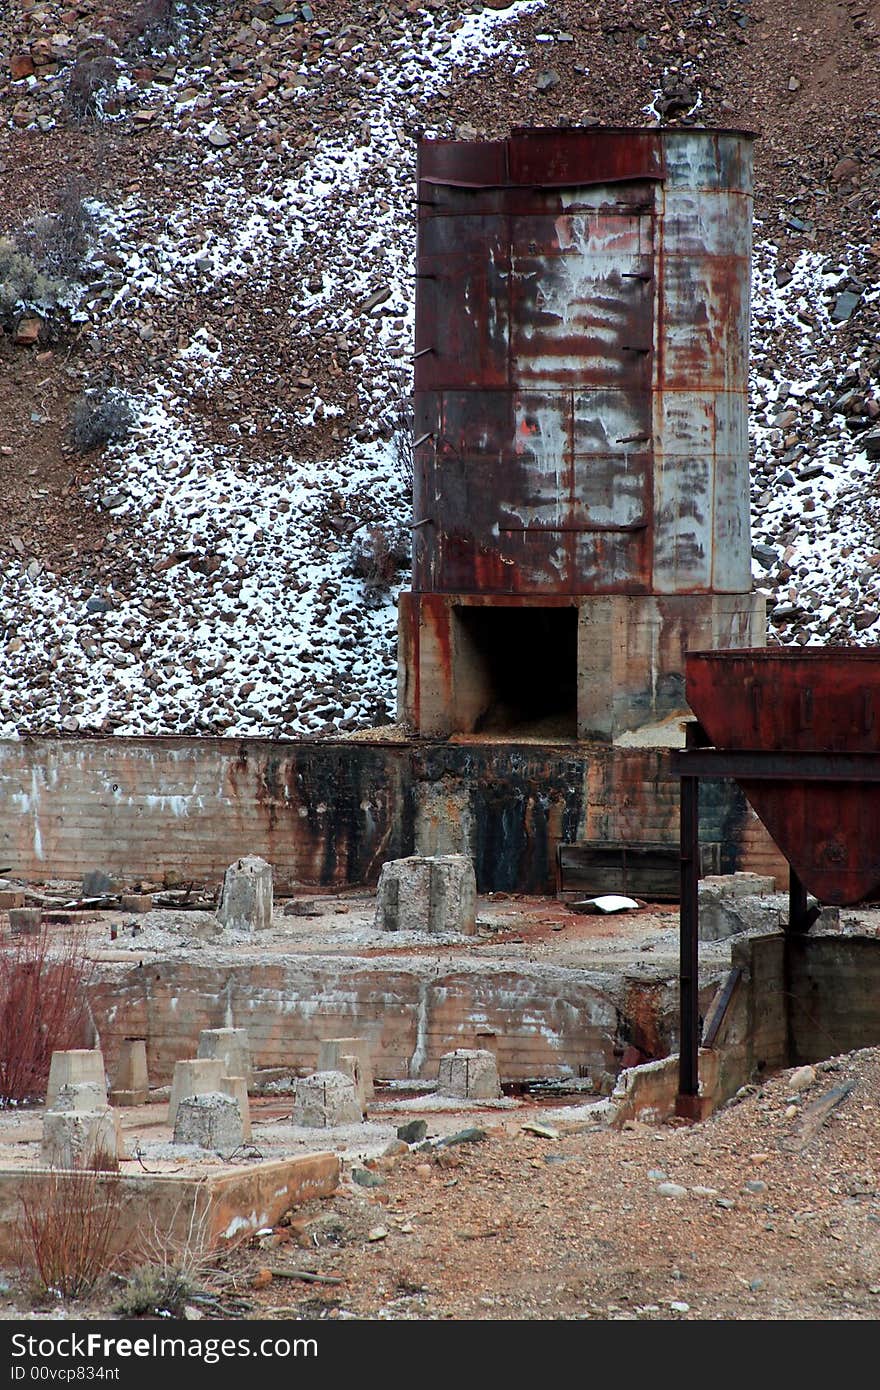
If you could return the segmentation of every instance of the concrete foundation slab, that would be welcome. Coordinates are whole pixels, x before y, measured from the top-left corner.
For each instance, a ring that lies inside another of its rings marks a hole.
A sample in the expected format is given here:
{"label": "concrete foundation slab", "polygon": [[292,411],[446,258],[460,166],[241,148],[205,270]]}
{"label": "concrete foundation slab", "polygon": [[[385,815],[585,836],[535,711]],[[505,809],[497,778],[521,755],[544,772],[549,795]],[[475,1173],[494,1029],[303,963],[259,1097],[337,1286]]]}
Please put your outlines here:
{"label": "concrete foundation slab", "polygon": [[[118,1195],[118,1218],[112,1238],[112,1250],[136,1255],[147,1250],[159,1231],[163,1240],[185,1247],[195,1230],[205,1251],[215,1249],[247,1237],[263,1226],[274,1225],[289,1209],[317,1197],[329,1196],[338,1185],[341,1164],[336,1154],[325,1152],[254,1165],[224,1168],[199,1176],[131,1174],[97,1176],[96,1183],[112,1182]],[[16,1226],[21,1214],[20,1195],[23,1179],[22,1168],[0,1168],[0,1261],[13,1263],[17,1251]],[[29,1171],[26,1181],[44,1184],[52,1199],[63,1201],[67,1174],[43,1168]]]}

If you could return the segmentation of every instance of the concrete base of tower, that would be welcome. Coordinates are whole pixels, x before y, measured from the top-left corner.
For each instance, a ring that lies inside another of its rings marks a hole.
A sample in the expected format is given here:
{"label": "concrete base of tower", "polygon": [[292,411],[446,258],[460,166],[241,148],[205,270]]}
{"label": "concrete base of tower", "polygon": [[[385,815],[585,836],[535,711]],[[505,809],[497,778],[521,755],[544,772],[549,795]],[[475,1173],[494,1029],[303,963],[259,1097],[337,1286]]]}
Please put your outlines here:
{"label": "concrete base of tower", "polygon": [[678,721],[690,715],[683,692],[686,651],[763,646],[767,640],[764,596],[752,593],[538,597],[403,592],[399,597],[398,716],[413,732],[428,739],[456,734],[491,734],[625,743],[653,737],[674,746],[679,740]]}

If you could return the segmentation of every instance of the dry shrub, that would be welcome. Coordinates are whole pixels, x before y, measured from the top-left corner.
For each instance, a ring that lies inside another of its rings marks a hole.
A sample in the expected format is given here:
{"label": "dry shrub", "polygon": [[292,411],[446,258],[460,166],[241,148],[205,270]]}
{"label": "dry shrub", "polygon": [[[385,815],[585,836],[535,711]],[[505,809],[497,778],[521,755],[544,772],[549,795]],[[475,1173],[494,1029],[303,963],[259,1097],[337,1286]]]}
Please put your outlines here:
{"label": "dry shrub", "polygon": [[7,237],[0,237],[0,326],[9,329],[14,328],[20,313],[35,308],[48,319],[62,310],[69,290],[67,283],[44,272],[27,252],[20,249],[16,242]]}
{"label": "dry shrub", "polygon": [[394,580],[396,575],[409,562],[409,532],[375,523],[358,535],[353,547],[352,561],[354,575],[363,579],[368,587],[375,590],[386,590]]}
{"label": "dry shrub", "polygon": [[90,1293],[113,1266],[113,1247],[120,1220],[121,1194],[119,1177],[90,1170],[71,1172],[51,1172],[24,1181],[19,1194],[21,1213],[16,1230],[18,1262],[22,1272],[34,1277],[41,1289],[68,1298],[81,1297]]}
{"label": "dry shrub", "polygon": [[128,1275],[115,1307],[117,1314],[130,1317],[147,1315],[181,1317],[187,1304],[201,1292],[203,1276],[215,1259],[211,1246],[210,1208],[196,1197],[189,1201],[180,1200],[163,1226],[152,1215],[148,1229],[135,1242],[134,1255],[138,1262]]}
{"label": "dry shrub", "polygon": [[27,1102],[45,1094],[53,1051],[82,1047],[90,1017],[87,991],[94,974],[94,963],[86,956],[84,936],[75,929],[63,934],[44,929],[37,935],[22,935],[11,938],[0,946],[0,1107]]}
{"label": "dry shrub", "polygon": [[19,251],[28,256],[43,275],[54,277],[60,284],[78,279],[88,247],[93,220],[85,206],[87,191],[83,180],[74,175],[63,178],[53,195],[16,230],[13,240]]}
{"label": "dry shrub", "polygon": [[120,441],[127,437],[135,420],[135,412],[122,390],[110,387],[100,387],[87,389],[74,403],[71,414],[70,433],[71,444],[77,453],[84,454],[111,442]]}
{"label": "dry shrub", "polygon": [[64,92],[64,105],[69,115],[77,122],[98,121],[102,113],[102,99],[106,91],[117,80],[117,65],[109,55],[98,53],[84,53],[79,56],[70,68]]}

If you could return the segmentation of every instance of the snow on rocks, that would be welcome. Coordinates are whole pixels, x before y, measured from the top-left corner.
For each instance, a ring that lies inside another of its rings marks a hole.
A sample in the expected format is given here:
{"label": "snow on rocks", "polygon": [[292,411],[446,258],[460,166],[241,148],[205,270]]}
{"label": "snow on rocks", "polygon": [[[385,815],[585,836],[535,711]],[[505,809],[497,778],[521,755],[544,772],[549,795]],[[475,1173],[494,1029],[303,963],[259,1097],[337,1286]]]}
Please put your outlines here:
{"label": "snow on rocks", "polygon": [[[138,422],[129,440],[105,451],[108,482],[93,489],[90,505],[112,515],[116,546],[124,551],[100,592],[50,570],[22,574],[17,564],[0,575],[0,609],[16,639],[0,649],[0,737],[33,731],[321,736],[393,719],[396,677],[396,600],[406,561],[410,487],[400,429],[410,382],[414,240],[415,111],[460,66],[478,67],[505,49],[518,14],[539,11],[543,0],[527,0],[504,11],[470,15],[452,32],[442,19],[420,14],[402,20],[388,49],[364,62],[353,44],[350,75],[369,92],[368,121],[324,130],[320,143],[301,129],[292,172],[281,177],[266,163],[230,164],[228,152],[245,117],[232,89],[223,93],[223,117],[209,100],[217,73],[191,55],[161,91],[165,109],[172,105],[188,163],[190,196],[167,209],[132,191],[113,205],[95,198],[87,205],[96,229],[90,262],[99,279],[89,292],[92,333],[123,338],[126,326],[154,351],[150,384],[128,389]],[[277,81],[270,73],[257,95],[258,131],[288,97],[307,110],[326,102],[327,43],[311,43]],[[243,350],[234,306],[242,295],[267,302],[267,343]],[[370,543],[373,527],[398,564],[370,585],[354,562],[355,544]],[[276,394],[273,410],[250,411],[245,397],[257,352],[261,387]],[[206,311],[226,304],[222,322]],[[264,20],[255,19],[250,34],[263,34]]]}
{"label": "snow on rocks", "polygon": [[[242,3],[231,13],[188,5],[166,35],[96,25],[97,6],[44,3],[0,18],[0,35],[12,56],[5,124],[29,140],[58,139],[82,78],[93,118],[113,133],[123,178],[108,179],[88,202],[93,238],[77,300],[79,366],[114,367],[137,418],[129,439],[108,446],[79,495],[93,525],[106,527],[101,551],[56,564],[52,552],[13,554],[0,572],[0,737],[33,732],[320,737],[344,734],[394,718],[397,597],[405,576],[410,514],[406,406],[411,384],[417,135],[496,136],[522,120],[640,120],[651,91],[687,116],[718,120],[719,76],[710,82],[696,31],[670,41],[646,30],[635,39],[635,61],[622,71],[616,11],[569,16],[562,31],[544,0],[484,5]],[[874,231],[848,212],[865,245],[841,231],[833,260],[812,242],[815,208],[793,195],[757,227],[753,310],[753,529],[755,582],[768,593],[772,642],[872,641],[880,623],[880,564],[870,431],[880,417],[874,357],[857,325],[877,309],[868,263]],[[826,172],[848,209],[868,162],[837,151]],[[710,48],[723,68],[732,51],[714,18]],[[596,84],[610,61],[622,90],[603,96]],[[577,115],[585,86],[599,116]],[[370,574],[370,547],[381,549],[381,574]],[[773,167],[772,140],[757,156]]]}

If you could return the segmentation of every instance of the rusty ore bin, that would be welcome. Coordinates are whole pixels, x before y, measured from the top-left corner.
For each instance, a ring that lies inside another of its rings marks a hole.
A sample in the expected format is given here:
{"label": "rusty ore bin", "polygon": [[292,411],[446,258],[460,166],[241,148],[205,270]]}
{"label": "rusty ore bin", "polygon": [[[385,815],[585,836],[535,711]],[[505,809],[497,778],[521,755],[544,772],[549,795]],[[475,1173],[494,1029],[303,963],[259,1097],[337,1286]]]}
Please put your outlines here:
{"label": "rusty ore bin", "polygon": [[[792,753],[880,753],[880,647],[805,647],[752,649],[689,653],[686,662],[686,698],[713,744],[720,750]],[[737,779],[742,790],[805,886],[821,901],[839,905],[860,902],[880,889],[880,783],[845,781],[802,781],[787,777],[778,781]]]}

